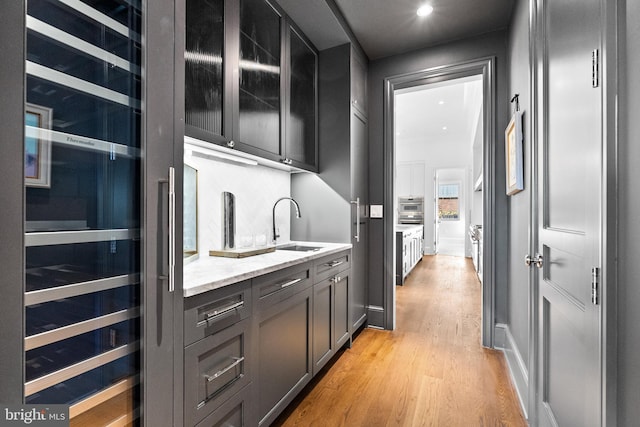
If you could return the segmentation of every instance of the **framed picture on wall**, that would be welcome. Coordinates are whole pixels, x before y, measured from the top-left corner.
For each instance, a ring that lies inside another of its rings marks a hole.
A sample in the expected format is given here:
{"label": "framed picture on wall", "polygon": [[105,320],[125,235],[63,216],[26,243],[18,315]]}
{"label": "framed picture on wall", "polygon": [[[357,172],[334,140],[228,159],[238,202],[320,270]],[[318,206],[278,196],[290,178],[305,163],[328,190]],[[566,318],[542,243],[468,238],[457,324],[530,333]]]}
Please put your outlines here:
{"label": "framed picture on wall", "polygon": [[523,167],[523,151],[522,128],[522,112],[516,111],[513,115],[505,131],[505,148],[506,170],[506,195],[512,195],[524,190]]}
{"label": "framed picture on wall", "polygon": [[36,105],[27,103],[25,114],[25,186],[50,188],[51,184],[51,142],[48,136],[49,133],[42,130],[51,130],[51,109]]}

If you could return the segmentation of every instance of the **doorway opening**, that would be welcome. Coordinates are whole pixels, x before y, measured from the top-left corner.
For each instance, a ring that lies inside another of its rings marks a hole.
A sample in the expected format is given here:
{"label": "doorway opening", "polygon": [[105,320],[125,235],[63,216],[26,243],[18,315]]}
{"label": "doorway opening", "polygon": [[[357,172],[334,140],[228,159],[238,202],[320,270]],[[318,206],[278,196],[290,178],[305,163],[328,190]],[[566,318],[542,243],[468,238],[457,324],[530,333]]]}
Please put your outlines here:
{"label": "doorway opening", "polygon": [[[395,329],[395,285],[392,275],[396,275],[397,255],[396,231],[403,217],[402,206],[398,202],[410,196],[424,201],[422,224],[424,241],[422,247],[424,255],[445,254],[469,257],[478,254],[478,246],[469,233],[470,228],[485,230],[483,244],[489,260],[494,250],[491,237],[493,210],[492,199],[494,186],[481,183],[491,184],[496,154],[490,148],[494,133],[494,99],[493,92],[494,58],[472,62],[388,78],[385,82],[385,204],[393,209],[394,214],[385,217],[385,264],[390,267],[385,283],[385,308],[387,329]],[[476,269],[484,272],[484,285],[482,291],[482,344],[490,348],[493,344],[493,268],[488,260],[474,258]]]}
{"label": "doorway opening", "polygon": [[472,214],[473,207],[468,206],[467,194],[469,185],[467,184],[468,178],[467,170],[463,168],[440,168],[435,171],[434,182],[434,197],[431,204],[434,211],[434,254],[464,257],[470,256],[467,244],[469,224],[469,218]]}

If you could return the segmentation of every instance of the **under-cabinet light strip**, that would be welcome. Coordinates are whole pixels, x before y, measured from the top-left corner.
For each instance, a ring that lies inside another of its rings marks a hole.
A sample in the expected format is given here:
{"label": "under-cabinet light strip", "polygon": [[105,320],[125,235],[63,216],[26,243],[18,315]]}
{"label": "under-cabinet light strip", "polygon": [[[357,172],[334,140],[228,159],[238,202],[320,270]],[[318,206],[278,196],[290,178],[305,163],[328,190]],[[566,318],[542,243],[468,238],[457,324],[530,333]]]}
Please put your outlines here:
{"label": "under-cabinet light strip", "polygon": [[92,83],[30,61],[26,61],[26,73],[78,91],[132,108],[140,109],[141,104],[139,100],[96,84]]}
{"label": "under-cabinet light strip", "polygon": [[37,232],[25,233],[25,247],[55,245],[81,243],[104,242],[122,240],[127,240],[139,238],[140,234],[139,230],[135,229],[108,229],[106,230],[61,231],[45,232]]}
{"label": "under-cabinet light strip", "polygon": [[140,274],[131,274],[129,275],[122,275],[96,280],[77,283],[29,292],[25,292],[25,306],[44,303],[61,299],[73,297],[136,284],[140,281]]}
{"label": "under-cabinet light strip", "polygon": [[93,318],[80,322],[35,335],[30,336],[25,338],[25,351],[27,351],[69,338],[73,337],[118,323],[138,317],[140,316],[139,308],[136,307],[112,313],[102,316]]}
{"label": "under-cabinet light strip", "polygon": [[24,390],[25,397],[33,394],[87,372],[126,356],[139,350],[140,346],[139,340],[132,343],[119,347],[88,359],[38,378],[25,383]]}
{"label": "under-cabinet light strip", "polygon": [[140,151],[139,149],[121,144],[73,134],[30,126],[25,126],[25,136],[44,141],[50,141],[58,144],[62,144],[82,149],[87,149],[111,154],[120,155],[129,158],[135,158],[140,156]]}
{"label": "under-cabinet light strip", "polygon": [[257,161],[252,159],[248,159],[237,155],[224,153],[211,148],[212,144],[200,141],[190,137],[186,136],[184,137],[185,143],[185,151],[188,156],[188,150],[219,159],[220,159],[252,166],[258,165]]}
{"label": "under-cabinet light strip", "polygon": [[81,13],[99,23],[126,37],[138,42],[140,41],[140,35],[130,30],[127,26],[122,24],[106,15],[89,6],[85,3],[78,0],[59,0],[57,1]]}
{"label": "under-cabinet light strip", "polygon": [[120,57],[96,46],[33,17],[27,15],[26,20],[27,28],[70,47],[81,51],[109,64],[116,66],[128,72],[140,75],[140,67],[139,67]]}

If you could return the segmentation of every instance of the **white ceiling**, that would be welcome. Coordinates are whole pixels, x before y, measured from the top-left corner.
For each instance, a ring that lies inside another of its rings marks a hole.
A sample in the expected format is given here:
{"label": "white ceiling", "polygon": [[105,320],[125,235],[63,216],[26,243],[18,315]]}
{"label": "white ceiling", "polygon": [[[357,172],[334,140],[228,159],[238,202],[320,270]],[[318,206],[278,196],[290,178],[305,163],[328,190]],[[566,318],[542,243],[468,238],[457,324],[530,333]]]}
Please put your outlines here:
{"label": "white ceiling", "polygon": [[395,101],[395,122],[396,144],[444,144],[452,150],[464,150],[465,154],[470,154],[482,105],[482,80],[480,75],[396,91]]}

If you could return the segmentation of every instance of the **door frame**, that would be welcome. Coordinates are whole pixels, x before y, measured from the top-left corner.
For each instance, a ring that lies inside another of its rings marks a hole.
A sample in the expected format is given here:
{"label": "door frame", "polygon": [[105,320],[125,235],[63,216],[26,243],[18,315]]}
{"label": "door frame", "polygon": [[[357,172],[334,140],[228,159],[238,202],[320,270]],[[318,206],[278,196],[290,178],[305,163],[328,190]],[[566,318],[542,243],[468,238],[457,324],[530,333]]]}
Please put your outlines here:
{"label": "door frame", "polygon": [[[384,179],[384,206],[393,207],[395,198],[394,181],[395,156],[394,103],[395,90],[482,74],[483,86],[483,182],[486,183],[483,188],[483,241],[485,257],[483,257],[482,316],[482,345],[486,347],[494,347],[495,293],[495,258],[496,248],[494,240],[496,201],[495,183],[496,159],[495,141],[496,131],[496,57],[485,57],[479,59],[402,74],[385,78],[384,83]],[[394,215],[386,215],[383,220],[383,256],[385,265],[384,276],[384,308],[386,329],[395,329],[395,289],[393,273],[394,239]]]}

